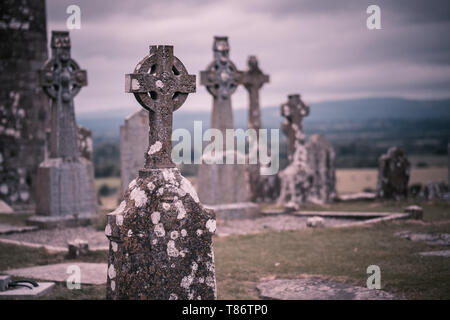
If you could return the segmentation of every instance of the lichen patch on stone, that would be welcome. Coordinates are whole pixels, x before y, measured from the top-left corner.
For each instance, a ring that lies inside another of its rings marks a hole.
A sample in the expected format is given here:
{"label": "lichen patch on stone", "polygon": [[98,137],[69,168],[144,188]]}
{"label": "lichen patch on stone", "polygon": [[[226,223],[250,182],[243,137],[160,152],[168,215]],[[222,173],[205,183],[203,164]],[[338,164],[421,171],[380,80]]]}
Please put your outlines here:
{"label": "lichen patch on stone", "polygon": [[153,145],[150,146],[148,153],[148,155],[151,155],[161,150],[162,146],[162,143],[160,141],[156,141]]}

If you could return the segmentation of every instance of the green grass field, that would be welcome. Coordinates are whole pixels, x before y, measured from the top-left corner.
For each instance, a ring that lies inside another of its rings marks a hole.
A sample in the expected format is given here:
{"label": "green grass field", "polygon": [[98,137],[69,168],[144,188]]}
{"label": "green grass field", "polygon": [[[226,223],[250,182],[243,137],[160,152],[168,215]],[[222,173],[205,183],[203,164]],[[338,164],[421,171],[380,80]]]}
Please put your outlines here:
{"label": "green grass field", "polygon": [[[415,254],[422,251],[442,250],[447,248],[440,246],[432,246],[395,237],[395,232],[404,230],[435,233],[442,232],[450,233],[450,205],[446,203],[422,203],[425,213],[425,221],[401,221],[381,223],[364,227],[340,229],[312,229],[284,232],[269,231],[260,234],[235,236],[214,239],[214,246],[216,265],[216,273],[219,299],[258,299],[256,284],[262,279],[269,279],[277,277],[298,277],[304,275],[314,275],[364,286],[367,278],[366,267],[372,264],[380,265],[382,288],[402,299],[450,299],[450,259],[441,257],[422,257]],[[50,254],[42,250],[28,249],[10,245],[0,244],[0,270],[4,269],[60,262],[64,261],[64,256],[60,254]],[[45,299],[103,299],[105,295],[105,286],[82,286],[81,290],[68,290],[63,283],[58,285]],[[370,203],[339,203],[328,206],[326,210],[347,211],[386,211],[397,212],[413,202],[380,202]],[[98,252],[76,261],[107,262],[107,252]],[[310,205],[307,209],[318,210],[324,208]]]}

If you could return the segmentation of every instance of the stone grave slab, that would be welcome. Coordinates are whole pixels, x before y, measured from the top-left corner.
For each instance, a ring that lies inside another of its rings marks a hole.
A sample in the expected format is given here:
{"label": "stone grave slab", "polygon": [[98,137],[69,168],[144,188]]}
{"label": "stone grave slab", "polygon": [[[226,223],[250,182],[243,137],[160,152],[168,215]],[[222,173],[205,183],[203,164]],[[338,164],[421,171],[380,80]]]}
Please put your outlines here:
{"label": "stone grave slab", "polygon": [[42,296],[46,294],[54,287],[55,283],[51,282],[38,282],[39,287],[33,287],[32,289],[21,287],[17,287],[17,288],[1,292],[0,293],[0,299],[31,299]]}
{"label": "stone grave slab", "polygon": [[439,251],[434,251],[424,252],[420,252],[419,255],[424,256],[433,256],[446,257],[450,257],[450,250],[443,250]]}
{"label": "stone grave slab", "polygon": [[390,300],[395,299],[393,295],[387,292],[380,290],[376,290],[333,281],[316,278],[305,278],[303,279],[278,279],[262,282],[257,285],[261,297],[268,299],[285,300]]}
{"label": "stone grave slab", "polygon": [[403,232],[399,232],[395,233],[396,236],[413,241],[421,241],[426,243],[430,245],[450,245],[450,234],[444,233],[437,234],[425,233],[417,233],[406,231],[401,231]]}
{"label": "stone grave slab", "polygon": [[34,231],[38,229],[38,227],[34,226],[21,226],[6,224],[0,224],[0,235],[3,235],[15,233],[20,233],[30,231]]}
{"label": "stone grave slab", "polygon": [[66,263],[29,267],[25,268],[13,269],[2,271],[2,273],[17,277],[26,278],[39,279],[58,282],[65,282],[69,276],[67,272],[69,266],[76,265],[80,267],[81,273],[81,284],[101,285],[106,283],[107,271],[107,263],[96,263],[74,262]]}

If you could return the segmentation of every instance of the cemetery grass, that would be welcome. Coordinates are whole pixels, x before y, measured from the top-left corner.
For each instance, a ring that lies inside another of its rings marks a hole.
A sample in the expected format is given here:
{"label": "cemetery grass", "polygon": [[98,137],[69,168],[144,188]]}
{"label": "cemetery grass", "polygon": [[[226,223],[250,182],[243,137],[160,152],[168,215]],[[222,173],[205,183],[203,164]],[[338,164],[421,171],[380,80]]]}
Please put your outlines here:
{"label": "cemetery grass", "polygon": [[[365,287],[368,276],[366,270],[368,266],[374,264],[380,266],[382,289],[395,294],[398,299],[450,299],[450,259],[443,257],[424,257],[417,255],[418,252],[449,249],[443,246],[432,246],[422,242],[414,242],[394,236],[394,232],[405,231],[441,233],[450,233],[450,205],[442,202],[419,203],[424,209],[425,221],[393,221],[361,227],[338,229],[311,229],[280,232],[269,230],[261,234],[233,236],[214,238],[214,245],[218,294],[218,299],[260,299],[256,287],[259,281],[277,278],[293,278],[305,276],[316,276]],[[107,252],[98,252],[76,260],[66,260],[63,254],[49,254],[45,250],[24,248],[11,245],[0,244],[0,270],[69,261],[107,262]],[[391,202],[370,202],[338,203],[324,207],[308,206],[304,210],[402,212],[403,208],[413,202]],[[81,290],[69,290],[61,282],[44,299],[105,299],[105,286],[94,286],[82,285]]]}

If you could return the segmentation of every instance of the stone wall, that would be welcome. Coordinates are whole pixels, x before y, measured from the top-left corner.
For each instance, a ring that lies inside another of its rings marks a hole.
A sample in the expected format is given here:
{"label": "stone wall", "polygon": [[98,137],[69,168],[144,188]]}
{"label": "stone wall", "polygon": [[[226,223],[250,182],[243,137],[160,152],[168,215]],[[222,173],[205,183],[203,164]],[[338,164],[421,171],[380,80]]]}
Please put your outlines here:
{"label": "stone wall", "polygon": [[44,158],[46,149],[45,142],[46,135],[45,130],[48,119],[48,100],[38,85],[37,72],[47,59],[47,42],[45,0],[2,0],[0,16],[0,77],[0,199],[15,207],[20,207],[34,203],[34,186],[37,167]]}

